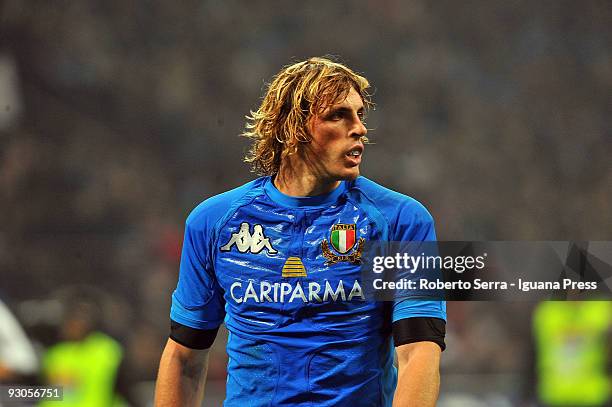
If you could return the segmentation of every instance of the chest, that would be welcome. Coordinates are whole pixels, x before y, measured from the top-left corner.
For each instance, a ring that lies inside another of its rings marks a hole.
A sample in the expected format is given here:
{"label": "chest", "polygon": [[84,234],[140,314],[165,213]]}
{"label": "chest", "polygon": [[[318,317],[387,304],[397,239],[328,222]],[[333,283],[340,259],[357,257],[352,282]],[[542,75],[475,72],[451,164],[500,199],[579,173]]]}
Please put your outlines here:
{"label": "chest", "polygon": [[378,229],[366,211],[348,202],[316,210],[281,209],[261,204],[249,205],[235,212],[219,230],[214,261],[215,274],[225,299],[229,326],[243,330],[268,329],[286,326],[294,330],[337,332],[344,334],[348,332],[370,332],[380,325],[380,306],[366,299],[361,282],[361,265],[366,243],[379,237]]}
{"label": "chest", "polygon": [[217,278],[223,288],[228,288],[234,281],[267,281],[273,283],[290,282],[295,279],[308,283],[336,282],[342,279],[358,278],[360,271],[360,265],[365,243],[375,237],[376,227],[366,212],[351,203],[345,203],[315,210],[291,209],[255,204],[244,207],[235,212],[220,229],[215,250],[215,267]]}

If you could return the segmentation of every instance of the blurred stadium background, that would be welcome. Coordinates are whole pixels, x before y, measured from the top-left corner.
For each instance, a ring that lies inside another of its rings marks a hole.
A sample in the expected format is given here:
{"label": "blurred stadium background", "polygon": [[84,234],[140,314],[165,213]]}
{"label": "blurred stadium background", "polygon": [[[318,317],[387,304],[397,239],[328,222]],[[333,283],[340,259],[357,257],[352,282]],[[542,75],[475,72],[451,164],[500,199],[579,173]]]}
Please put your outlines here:
{"label": "blurred stadium background", "polygon": [[[62,1],[3,0],[0,4],[0,296],[35,347],[40,362],[19,368],[0,358],[5,383],[41,383],[46,350],[66,338],[66,326],[75,307],[90,326],[115,338],[124,352],[118,372],[118,392],[131,405],[150,405],[159,356],[167,335],[170,296],[176,282],[183,224],[186,215],[199,201],[253,178],[240,159],[248,143],[239,137],[247,113],[258,105],[266,81],[286,63],[316,55],[333,54],[372,80],[377,108],[367,120],[374,145],[367,147],[363,175],[423,201],[434,215],[440,240],[611,240],[612,222],[612,7],[610,1],[408,1],[254,2],[189,0],[183,2],[98,0]],[[441,406],[498,406],[525,405],[535,402],[531,318],[533,303],[458,303],[449,304],[448,347],[443,356]],[[210,406],[223,396],[226,359],[223,334],[217,339],[209,373]]]}

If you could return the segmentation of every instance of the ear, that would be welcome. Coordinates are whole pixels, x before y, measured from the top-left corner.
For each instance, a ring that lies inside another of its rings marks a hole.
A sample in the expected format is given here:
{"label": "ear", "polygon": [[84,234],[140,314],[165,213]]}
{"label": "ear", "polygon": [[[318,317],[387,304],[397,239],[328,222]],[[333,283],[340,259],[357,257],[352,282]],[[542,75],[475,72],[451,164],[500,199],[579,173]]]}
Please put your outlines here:
{"label": "ear", "polygon": [[312,114],[307,117],[307,118],[305,126],[305,133],[306,139],[300,139],[300,143],[310,143],[312,140],[312,136],[314,133],[314,129],[319,119],[317,115]]}

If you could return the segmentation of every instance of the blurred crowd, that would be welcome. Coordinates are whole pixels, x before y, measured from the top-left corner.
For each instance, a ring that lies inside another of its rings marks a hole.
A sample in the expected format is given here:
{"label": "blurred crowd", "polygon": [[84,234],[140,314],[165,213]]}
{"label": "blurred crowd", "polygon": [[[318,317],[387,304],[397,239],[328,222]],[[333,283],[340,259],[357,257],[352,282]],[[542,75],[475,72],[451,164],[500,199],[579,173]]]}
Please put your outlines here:
{"label": "blurred crowd", "polygon": [[[170,295],[176,283],[184,218],[198,202],[255,177],[241,161],[247,142],[239,138],[246,114],[257,106],[267,82],[284,64],[316,55],[333,54],[370,79],[377,107],[367,118],[373,145],[366,147],[363,174],[421,201],[432,211],[440,240],[610,240],[612,184],[612,9],[608,1],[414,1],[254,2],[191,0],[185,2],[96,0],[5,0],[0,6],[0,298],[17,317],[39,355],[62,338],[62,326],[71,318],[69,300],[82,297],[91,327],[116,339],[124,351],[120,369],[124,398],[133,405],[149,404],[160,353],[167,336]],[[491,397],[489,405],[512,405],[529,393],[530,314],[534,304],[456,303],[449,304],[448,349],[443,356],[443,396],[458,393]],[[209,378],[221,381],[216,390],[223,392],[225,360],[223,333],[217,340]]]}

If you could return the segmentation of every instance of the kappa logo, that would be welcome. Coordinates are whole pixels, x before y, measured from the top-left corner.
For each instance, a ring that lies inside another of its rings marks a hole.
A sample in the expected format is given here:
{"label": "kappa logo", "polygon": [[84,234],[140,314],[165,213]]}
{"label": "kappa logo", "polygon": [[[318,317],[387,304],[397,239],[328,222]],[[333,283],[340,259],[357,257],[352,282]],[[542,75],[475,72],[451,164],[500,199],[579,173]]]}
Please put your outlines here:
{"label": "kappa logo", "polygon": [[255,224],[253,228],[253,234],[250,230],[250,225],[246,222],[242,222],[239,231],[235,233],[233,233],[230,239],[225,245],[220,248],[221,251],[230,251],[235,244],[240,253],[244,253],[249,251],[254,254],[259,254],[265,247],[269,254],[275,254],[279,252],[272,247],[268,237],[264,236],[262,224]]}
{"label": "kappa logo", "polygon": [[[354,264],[360,264],[362,255],[363,246],[365,242],[365,238],[360,238],[356,240],[356,224],[336,224],[332,226],[330,238],[331,245],[340,255],[335,254],[330,250],[328,240],[324,239],[321,244],[321,247],[323,255],[327,260],[326,265],[332,265],[339,262],[344,261]],[[351,253],[348,252],[357,244],[356,249]]]}

